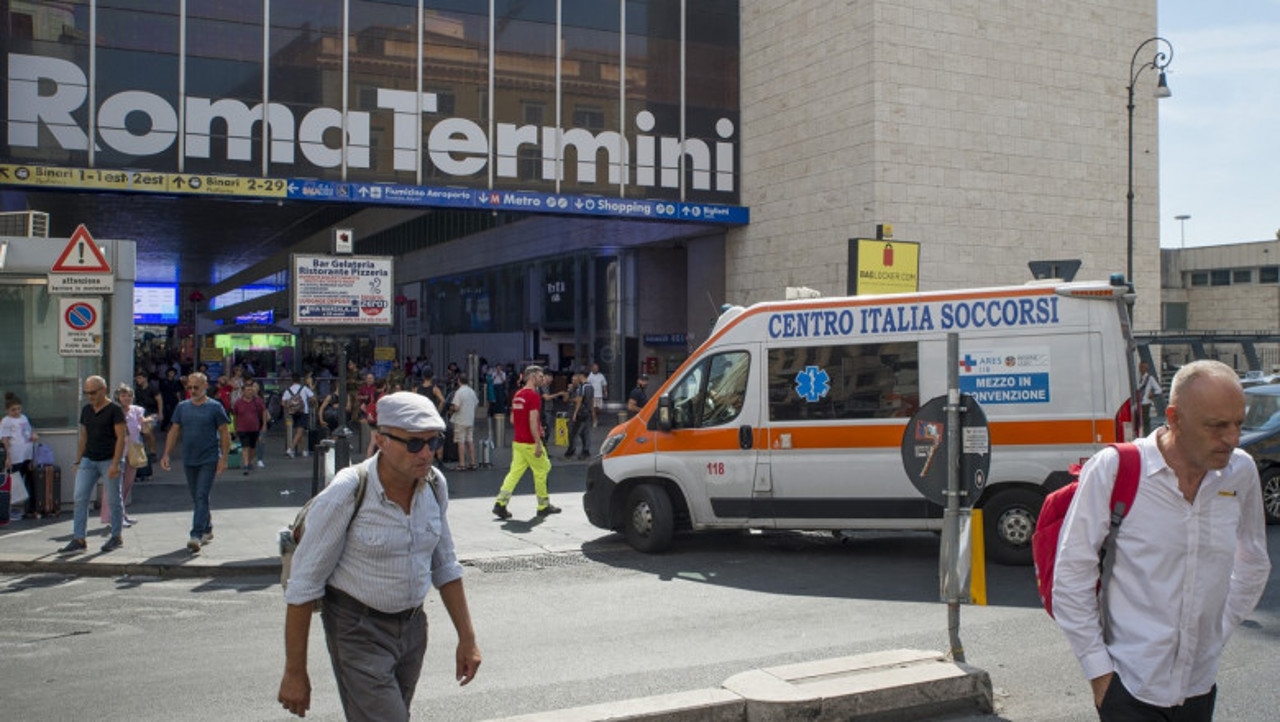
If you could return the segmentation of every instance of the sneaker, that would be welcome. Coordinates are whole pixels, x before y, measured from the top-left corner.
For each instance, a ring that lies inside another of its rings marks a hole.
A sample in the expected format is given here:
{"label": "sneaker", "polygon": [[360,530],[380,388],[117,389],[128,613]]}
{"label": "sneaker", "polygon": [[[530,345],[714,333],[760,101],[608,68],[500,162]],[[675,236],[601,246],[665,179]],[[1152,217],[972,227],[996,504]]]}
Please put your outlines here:
{"label": "sneaker", "polygon": [[265,464],[262,459],[258,459],[256,462],[256,466],[259,468],[265,468]]}
{"label": "sneaker", "polygon": [[243,475],[247,476],[251,473],[250,472],[249,468],[245,468],[242,473],[243,473]]}
{"label": "sneaker", "polygon": [[561,513],[561,509],[549,503],[548,505],[537,510],[537,516],[547,516],[553,514]]}
{"label": "sneaker", "polygon": [[64,546],[58,550],[58,554],[68,555],[82,553],[87,551],[87,542],[83,539],[74,539],[74,538]]}
{"label": "sneaker", "polygon": [[207,532],[201,536],[199,541],[202,546],[207,544],[211,542],[214,538],[213,532]]}
{"label": "sneaker", "polygon": [[305,458],[310,456],[310,454],[308,450],[304,450],[301,452],[301,456]]}
{"label": "sneaker", "polygon": [[112,536],[102,545],[101,550],[103,552],[110,552],[120,548],[124,545],[121,536]]}
{"label": "sneaker", "polygon": [[137,520],[129,517],[127,517],[123,520],[122,524],[124,528],[129,528],[133,526],[137,523]]}
{"label": "sneaker", "polygon": [[285,453],[287,457],[291,458],[295,458],[295,454],[293,450],[289,448]]}
{"label": "sneaker", "polygon": [[192,536],[188,541],[186,545],[187,549],[193,552],[199,552],[201,547],[201,541],[199,537]]}
{"label": "sneaker", "polygon": [[499,518],[504,520],[512,518],[511,512],[507,509],[505,505],[499,503],[495,503],[493,509],[493,513]]}

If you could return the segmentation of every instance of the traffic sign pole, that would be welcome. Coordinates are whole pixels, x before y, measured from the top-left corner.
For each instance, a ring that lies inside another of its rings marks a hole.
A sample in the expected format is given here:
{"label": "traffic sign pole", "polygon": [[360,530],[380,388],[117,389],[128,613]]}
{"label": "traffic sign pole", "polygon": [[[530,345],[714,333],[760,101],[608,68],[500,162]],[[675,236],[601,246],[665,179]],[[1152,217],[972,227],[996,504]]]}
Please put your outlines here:
{"label": "traffic sign pole", "polygon": [[948,628],[952,659],[956,662],[965,663],[964,649],[959,637],[960,617],[960,576],[959,559],[960,537],[960,396],[958,367],[959,363],[959,334],[950,332],[947,336],[947,361],[948,365],[946,421],[947,450],[947,498],[943,529],[945,555],[943,576],[948,613]]}

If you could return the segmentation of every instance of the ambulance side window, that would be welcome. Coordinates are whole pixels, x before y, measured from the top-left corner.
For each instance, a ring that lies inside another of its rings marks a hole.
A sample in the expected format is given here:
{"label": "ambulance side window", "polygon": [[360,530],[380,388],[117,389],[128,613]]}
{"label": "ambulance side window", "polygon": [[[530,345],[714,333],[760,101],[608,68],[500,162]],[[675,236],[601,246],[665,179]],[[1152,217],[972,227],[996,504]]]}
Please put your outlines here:
{"label": "ambulance side window", "polygon": [[670,392],[673,409],[673,428],[695,428],[724,425],[739,417],[746,394],[750,357],[746,351],[732,351],[711,356],[689,370]]}
{"label": "ambulance side window", "polygon": [[769,414],[772,421],[898,418],[909,417],[919,408],[919,347],[916,341],[779,348],[769,349]]}

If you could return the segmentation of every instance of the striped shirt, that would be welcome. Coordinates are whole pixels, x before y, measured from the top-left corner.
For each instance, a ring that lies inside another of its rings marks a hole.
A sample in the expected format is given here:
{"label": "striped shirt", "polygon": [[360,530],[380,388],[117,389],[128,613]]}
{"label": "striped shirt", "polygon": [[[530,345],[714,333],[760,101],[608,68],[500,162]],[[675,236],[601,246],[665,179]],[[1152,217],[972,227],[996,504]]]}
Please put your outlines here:
{"label": "striped shirt", "polygon": [[365,462],[369,478],[362,507],[346,531],[352,516],[358,475],[354,466],[340,471],[329,486],[317,496],[307,515],[304,534],[295,552],[285,598],[287,603],[301,605],[322,597],[326,585],[334,586],[376,610],[392,613],[422,605],[431,584],[438,588],[462,577],[463,571],[457,559],[446,515],[448,503],[447,485],[443,475],[437,472],[440,504],[430,484],[420,480],[413,494],[409,514],[387,497],[377,473],[377,455]]}

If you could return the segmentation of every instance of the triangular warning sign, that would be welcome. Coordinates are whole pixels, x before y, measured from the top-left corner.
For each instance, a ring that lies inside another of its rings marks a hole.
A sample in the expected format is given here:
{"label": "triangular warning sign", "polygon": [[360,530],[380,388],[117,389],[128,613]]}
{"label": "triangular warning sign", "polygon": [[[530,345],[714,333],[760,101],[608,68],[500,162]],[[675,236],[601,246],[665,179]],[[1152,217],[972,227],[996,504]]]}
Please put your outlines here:
{"label": "triangular warning sign", "polygon": [[71,236],[67,245],[51,268],[52,273],[110,273],[111,269],[101,251],[90,235],[85,226],[81,223]]}

